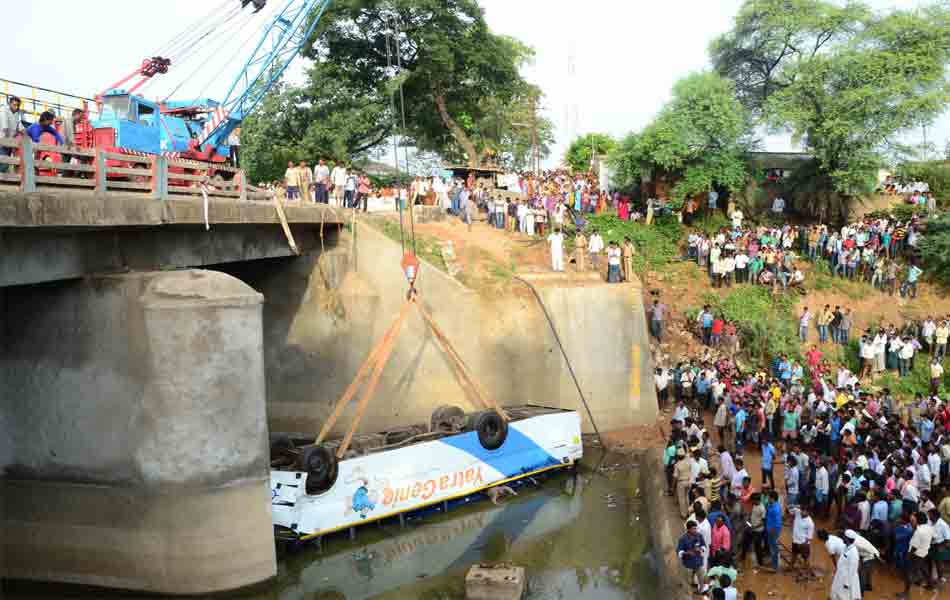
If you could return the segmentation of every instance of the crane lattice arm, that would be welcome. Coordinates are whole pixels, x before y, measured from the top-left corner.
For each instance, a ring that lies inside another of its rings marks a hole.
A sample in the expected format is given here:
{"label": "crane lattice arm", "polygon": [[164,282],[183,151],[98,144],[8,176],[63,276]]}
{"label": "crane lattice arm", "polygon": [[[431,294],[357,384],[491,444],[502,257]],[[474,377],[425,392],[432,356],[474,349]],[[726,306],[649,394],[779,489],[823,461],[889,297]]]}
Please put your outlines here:
{"label": "crane lattice arm", "polygon": [[209,143],[216,146],[224,143],[232,131],[253,111],[299,53],[332,0],[288,0],[266,27],[253,53],[231,86],[220,106],[211,112],[198,141],[200,148]]}

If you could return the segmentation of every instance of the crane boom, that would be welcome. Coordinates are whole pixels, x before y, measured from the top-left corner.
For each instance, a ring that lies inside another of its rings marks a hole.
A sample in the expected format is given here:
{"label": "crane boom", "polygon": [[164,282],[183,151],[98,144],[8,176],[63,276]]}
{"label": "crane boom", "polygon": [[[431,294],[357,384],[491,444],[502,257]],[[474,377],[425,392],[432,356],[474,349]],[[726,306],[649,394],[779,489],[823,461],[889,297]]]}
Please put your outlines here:
{"label": "crane boom", "polygon": [[266,27],[254,51],[232,84],[220,106],[211,111],[198,140],[198,148],[210,143],[212,146],[225,145],[228,137],[257,106],[282,75],[291,62],[295,59],[316,27],[331,0],[288,0]]}

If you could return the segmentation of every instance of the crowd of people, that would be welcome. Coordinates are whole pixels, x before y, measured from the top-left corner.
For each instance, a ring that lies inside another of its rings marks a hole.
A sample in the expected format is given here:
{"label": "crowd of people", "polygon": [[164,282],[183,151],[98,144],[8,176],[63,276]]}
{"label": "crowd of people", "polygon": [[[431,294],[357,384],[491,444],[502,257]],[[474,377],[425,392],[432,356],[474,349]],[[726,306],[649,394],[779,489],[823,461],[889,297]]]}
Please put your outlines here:
{"label": "crowd of people", "polygon": [[[662,403],[671,395],[676,406],[664,458],[669,493],[674,495],[687,528],[678,546],[684,566],[691,571],[700,592],[708,585],[725,588],[723,573],[733,587],[752,553],[760,567],[776,572],[782,569],[781,559],[802,578],[811,576],[811,547],[817,537],[837,563],[830,597],[855,600],[872,588],[872,570],[879,561],[890,565],[905,581],[905,594],[917,583],[931,589],[943,583],[950,543],[950,406],[935,395],[901,402],[888,390],[872,391],[844,368],[833,379],[825,364],[809,359],[810,381],[803,378],[803,367],[781,356],[769,370],[741,371],[731,358],[681,362],[673,369],[660,367],[655,380]],[[779,537],[790,521],[792,537],[791,550],[784,548]],[[753,487],[751,472],[756,457],[760,465],[760,484]],[[776,469],[781,465],[782,475],[776,484]]]}
{"label": "crowd of people", "polygon": [[368,199],[373,187],[367,174],[349,169],[342,163],[334,165],[332,169],[326,164],[325,160],[320,159],[312,170],[305,160],[295,164],[292,160],[288,164],[284,178],[284,192],[288,201],[304,201],[327,204],[335,207],[361,209],[365,212],[368,210]]}

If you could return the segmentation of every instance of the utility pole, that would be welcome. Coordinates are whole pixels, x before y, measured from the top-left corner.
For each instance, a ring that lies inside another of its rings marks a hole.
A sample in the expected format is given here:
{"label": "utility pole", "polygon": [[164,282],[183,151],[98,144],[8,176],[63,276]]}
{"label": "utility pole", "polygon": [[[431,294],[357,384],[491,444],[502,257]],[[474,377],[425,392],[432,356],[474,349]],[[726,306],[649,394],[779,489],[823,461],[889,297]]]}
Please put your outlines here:
{"label": "utility pole", "polygon": [[533,95],[532,94],[530,103],[531,115],[532,143],[532,169],[537,176],[540,170],[539,165],[539,150],[538,143],[537,120],[537,96]]}

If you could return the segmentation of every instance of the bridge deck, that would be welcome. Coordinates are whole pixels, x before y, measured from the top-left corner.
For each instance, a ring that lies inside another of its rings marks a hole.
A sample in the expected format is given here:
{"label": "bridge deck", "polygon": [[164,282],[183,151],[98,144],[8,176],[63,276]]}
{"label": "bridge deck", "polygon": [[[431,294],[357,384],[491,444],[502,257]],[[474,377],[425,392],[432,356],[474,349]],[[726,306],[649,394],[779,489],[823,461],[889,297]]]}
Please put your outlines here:
{"label": "bridge deck", "polygon": [[[75,227],[130,227],[176,225],[204,225],[204,202],[199,198],[153,200],[138,194],[110,193],[103,195],[81,190],[46,191],[31,193],[0,190],[0,228]],[[210,199],[208,205],[208,224],[248,225],[279,224],[279,218],[271,201],[252,201],[242,202],[235,200]],[[344,222],[345,215],[342,210],[319,204],[287,204],[284,209],[289,224],[338,224]]]}

